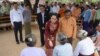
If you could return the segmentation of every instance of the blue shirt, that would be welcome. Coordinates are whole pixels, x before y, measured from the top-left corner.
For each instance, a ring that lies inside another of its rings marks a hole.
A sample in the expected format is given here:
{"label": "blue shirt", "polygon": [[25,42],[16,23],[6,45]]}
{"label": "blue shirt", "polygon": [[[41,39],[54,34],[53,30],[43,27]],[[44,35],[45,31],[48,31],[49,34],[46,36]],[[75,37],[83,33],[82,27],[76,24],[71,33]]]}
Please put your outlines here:
{"label": "blue shirt", "polygon": [[91,18],[92,20],[91,16],[92,18],[92,13],[91,9],[89,9],[85,11],[83,16],[84,18],[85,23],[86,22],[90,22]]}
{"label": "blue shirt", "polygon": [[20,56],[46,56],[45,51],[43,49],[35,47],[28,47],[24,48],[21,52]]}
{"label": "blue shirt", "polygon": [[54,48],[53,52],[53,56],[73,56],[73,49],[71,45],[72,44],[67,43],[63,45],[59,45]]}

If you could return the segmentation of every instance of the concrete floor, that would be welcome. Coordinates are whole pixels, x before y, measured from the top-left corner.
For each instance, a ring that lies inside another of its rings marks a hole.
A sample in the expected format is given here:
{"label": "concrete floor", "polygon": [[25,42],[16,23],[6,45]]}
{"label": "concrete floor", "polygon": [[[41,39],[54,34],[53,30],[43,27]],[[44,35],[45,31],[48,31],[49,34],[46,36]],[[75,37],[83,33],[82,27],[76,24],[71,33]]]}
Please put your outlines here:
{"label": "concrete floor", "polygon": [[[27,46],[23,43],[18,44],[20,45],[16,44],[14,36],[14,34],[13,30],[8,30],[10,31],[4,31],[0,32],[0,56],[20,56],[20,53],[22,49],[26,47]],[[37,26],[33,26],[32,29],[32,33],[36,36],[37,40],[37,47],[40,47],[40,42],[39,35],[39,31]],[[24,36],[24,29],[23,31],[23,38]]]}
{"label": "concrete floor", "polygon": [[[26,47],[27,46],[23,43],[18,44],[20,45],[16,44],[14,36],[14,34],[13,30],[8,30],[10,31],[4,31],[0,32],[0,56],[20,56],[20,53],[22,49]],[[33,25],[32,29],[32,33],[36,36],[37,40],[37,45],[35,46],[40,47],[40,39],[39,30],[37,25]],[[23,38],[24,36],[24,29],[23,31]],[[75,46],[77,44],[74,44],[74,48]],[[76,43],[76,42],[77,41],[73,42]]]}

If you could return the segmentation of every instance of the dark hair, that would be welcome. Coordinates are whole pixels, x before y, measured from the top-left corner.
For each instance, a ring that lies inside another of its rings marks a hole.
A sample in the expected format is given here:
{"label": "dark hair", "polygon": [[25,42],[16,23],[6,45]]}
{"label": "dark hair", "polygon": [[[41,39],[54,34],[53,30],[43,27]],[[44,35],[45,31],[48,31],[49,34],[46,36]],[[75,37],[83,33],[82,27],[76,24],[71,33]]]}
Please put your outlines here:
{"label": "dark hair", "polygon": [[61,4],[61,7],[64,7],[65,5],[66,4]]}
{"label": "dark hair", "polygon": [[24,5],[24,3],[21,3],[22,8]]}
{"label": "dark hair", "polygon": [[70,10],[66,10],[64,13],[72,12]]}
{"label": "dark hair", "polygon": [[62,39],[60,42],[60,44],[65,45],[63,44],[67,43],[67,39],[65,38],[66,39]]}
{"label": "dark hair", "polygon": [[45,5],[41,5],[39,6],[45,8]]}
{"label": "dark hair", "polygon": [[79,7],[79,4],[76,4],[75,7]]}
{"label": "dark hair", "polygon": [[2,3],[7,3],[3,1]]}
{"label": "dark hair", "polygon": [[51,14],[50,17],[55,16],[58,18],[58,15],[56,14]]}
{"label": "dark hair", "polygon": [[86,7],[90,9],[91,8],[90,5],[86,5]]}
{"label": "dark hair", "polygon": [[33,36],[29,36],[25,38],[25,42],[27,45],[27,46],[31,47],[35,46],[36,42],[36,40]]}
{"label": "dark hair", "polygon": [[90,6],[95,7],[95,4],[93,3],[90,4],[92,5]]}
{"label": "dark hair", "polygon": [[58,41],[61,45],[65,45],[63,44],[67,43],[67,39],[65,35],[66,34],[61,33],[59,34],[58,35]]}
{"label": "dark hair", "polygon": [[17,2],[13,2],[13,6],[15,4],[17,4]]}
{"label": "dark hair", "polygon": [[29,6],[29,4],[25,4],[25,7]]}

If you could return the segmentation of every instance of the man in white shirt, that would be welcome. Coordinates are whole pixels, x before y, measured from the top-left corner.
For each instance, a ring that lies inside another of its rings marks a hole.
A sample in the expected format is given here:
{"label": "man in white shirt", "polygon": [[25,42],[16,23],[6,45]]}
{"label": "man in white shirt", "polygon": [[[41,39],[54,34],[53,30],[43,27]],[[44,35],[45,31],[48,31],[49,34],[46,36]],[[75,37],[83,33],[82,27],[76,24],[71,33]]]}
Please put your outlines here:
{"label": "man in white shirt", "polygon": [[80,30],[78,33],[78,37],[80,40],[77,45],[74,52],[74,56],[94,56],[94,51],[95,49],[94,44],[90,37],[87,37],[87,33],[88,34],[85,30]]}
{"label": "man in white shirt", "polygon": [[60,9],[59,5],[55,2],[55,5],[54,3],[52,8],[51,6],[51,10],[50,13],[54,14],[58,14],[58,13]]}
{"label": "man in white shirt", "polygon": [[25,44],[26,43],[28,47],[24,48],[21,52],[20,56],[46,56],[45,51],[41,48],[39,48],[35,47],[36,43],[36,39],[32,36],[27,36],[25,40]]}
{"label": "man in white shirt", "polygon": [[17,8],[19,7],[18,6],[17,2],[14,2],[13,5],[14,8],[10,11],[10,18],[12,26],[14,27],[15,39],[18,45],[20,43],[18,37],[18,30],[20,34],[20,41],[23,42],[22,33],[22,29],[23,19],[23,15],[21,10]]}
{"label": "man in white shirt", "polygon": [[70,43],[67,43],[67,39],[65,35],[61,33],[61,34],[58,35],[58,41],[60,44],[61,45],[57,45],[54,49],[53,52],[53,56],[73,56],[73,49]]}

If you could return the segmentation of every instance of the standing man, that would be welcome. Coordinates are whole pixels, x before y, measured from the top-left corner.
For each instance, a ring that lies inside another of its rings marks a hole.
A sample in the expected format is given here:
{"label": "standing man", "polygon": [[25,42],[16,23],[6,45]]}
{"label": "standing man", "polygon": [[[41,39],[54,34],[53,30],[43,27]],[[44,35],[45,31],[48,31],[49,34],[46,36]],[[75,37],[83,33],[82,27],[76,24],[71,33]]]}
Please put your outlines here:
{"label": "standing man", "polygon": [[71,16],[71,11],[70,10],[66,10],[65,12],[65,16],[60,19],[59,24],[59,31],[63,33],[67,36],[68,36],[68,39],[69,43],[73,44],[72,43],[72,40],[76,38],[77,30],[76,19],[75,18]]}
{"label": "standing man", "polygon": [[81,10],[78,4],[76,4],[75,7],[72,12],[72,16],[75,17],[76,20],[78,20],[81,14]]}
{"label": "standing man", "polygon": [[31,18],[32,14],[31,13],[30,7],[27,3],[25,6],[25,8],[23,12],[23,16],[25,29],[25,36],[30,35],[31,35]]}
{"label": "standing man", "polygon": [[37,14],[37,21],[39,26],[40,32],[41,42],[41,46],[44,46],[44,38],[45,26],[46,23],[50,18],[49,14],[45,12],[45,7],[46,6],[42,5],[40,7],[41,12]]}
{"label": "standing man", "polygon": [[56,1],[53,5],[53,7],[51,9],[51,13],[53,14],[57,14],[57,16],[60,9],[59,5],[58,5]]}
{"label": "standing man", "polygon": [[86,9],[83,15],[83,19],[84,17],[83,22],[83,29],[87,31],[88,33],[89,31],[90,24],[89,26],[89,24],[92,19],[92,10],[91,10],[89,5],[86,5],[85,9]]}
{"label": "standing man", "polygon": [[20,41],[23,42],[22,33],[22,28],[23,20],[23,16],[21,10],[18,9],[18,5],[17,2],[14,2],[13,4],[14,8],[10,11],[10,17],[11,23],[14,29],[15,37],[15,39],[18,45],[20,43],[19,40],[18,35],[18,31],[20,34]]}

